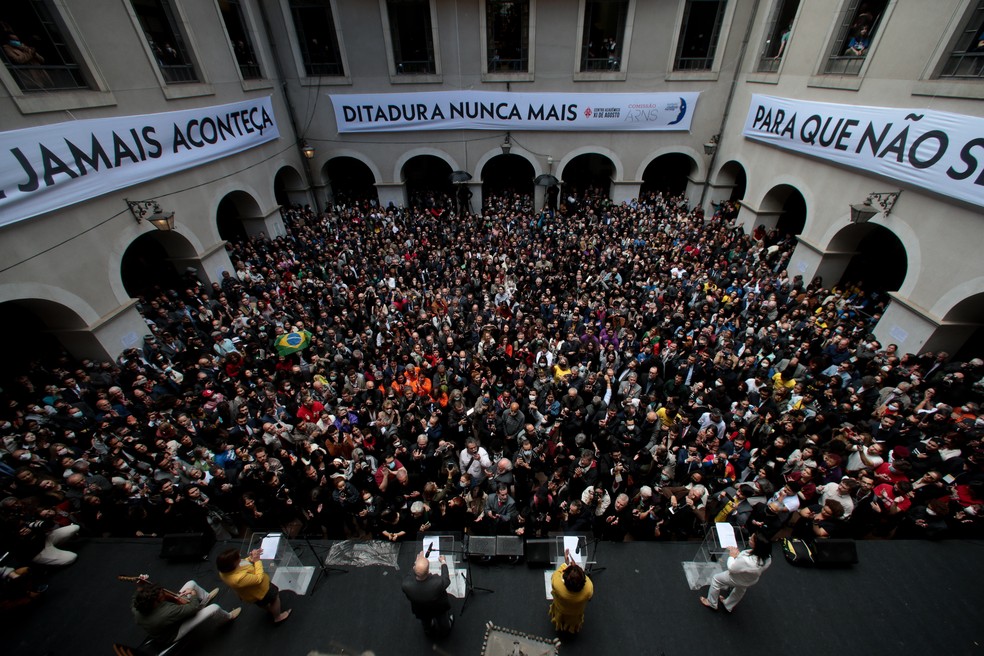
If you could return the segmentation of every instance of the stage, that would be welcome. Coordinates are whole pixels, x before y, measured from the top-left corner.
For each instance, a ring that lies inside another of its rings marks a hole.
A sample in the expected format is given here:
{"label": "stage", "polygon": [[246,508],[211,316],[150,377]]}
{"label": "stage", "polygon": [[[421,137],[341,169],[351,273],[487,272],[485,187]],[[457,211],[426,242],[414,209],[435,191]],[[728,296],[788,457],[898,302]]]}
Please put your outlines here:
{"label": "stage", "polygon": [[[758,586],[750,590],[733,615],[707,610],[688,587],[682,563],[693,559],[700,543],[598,543],[596,559],[605,570],[592,576],[596,590],[581,634],[561,646],[560,655],[647,654],[662,656],[773,654],[831,655],[976,654],[984,653],[984,611],[981,602],[981,544],[967,541],[940,542],[858,542],[859,564],[847,570],[799,569],[786,564],[776,544],[773,564]],[[406,543],[399,548],[398,569],[380,566],[354,567],[323,579],[312,595],[283,594],[284,607],[294,610],[288,621],[275,628],[261,609],[249,606],[233,624],[216,630],[181,653],[216,656],[240,654],[306,655],[310,652],[358,654],[370,649],[376,656],[438,653],[459,656],[480,654],[486,622],[544,637],[553,637],[544,594],[543,569],[519,564],[473,565],[474,584],[495,592],[476,592],[462,616],[460,599],[453,600],[456,622],[451,635],[435,648],[423,633],[400,589],[401,578],[409,571],[418,544]],[[228,610],[239,603],[220,583],[212,561],[172,564],[158,558],[160,540],[91,540],[79,542],[77,563],[48,577],[50,587],[41,603],[3,616],[4,655],[107,656],[114,642],[137,646],[144,638],[133,622],[129,606],[134,584],[119,582],[115,576],[145,573],[173,590],[192,577],[207,589],[220,586],[217,602]],[[302,541],[293,542],[304,564],[314,564],[313,555]],[[223,548],[242,544],[219,542],[212,550],[213,557]],[[315,542],[316,550],[326,554],[331,543]]]}

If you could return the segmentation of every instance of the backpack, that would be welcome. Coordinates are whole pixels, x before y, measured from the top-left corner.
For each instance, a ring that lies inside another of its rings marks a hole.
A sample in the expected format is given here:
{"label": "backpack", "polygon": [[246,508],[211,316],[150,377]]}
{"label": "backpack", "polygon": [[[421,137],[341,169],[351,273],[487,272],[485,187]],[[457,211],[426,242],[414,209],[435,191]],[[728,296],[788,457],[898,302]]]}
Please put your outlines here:
{"label": "backpack", "polygon": [[782,547],[783,553],[787,561],[796,566],[811,566],[815,563],[813,551],[809,543],[803,540],[786,538],[783,541]]}

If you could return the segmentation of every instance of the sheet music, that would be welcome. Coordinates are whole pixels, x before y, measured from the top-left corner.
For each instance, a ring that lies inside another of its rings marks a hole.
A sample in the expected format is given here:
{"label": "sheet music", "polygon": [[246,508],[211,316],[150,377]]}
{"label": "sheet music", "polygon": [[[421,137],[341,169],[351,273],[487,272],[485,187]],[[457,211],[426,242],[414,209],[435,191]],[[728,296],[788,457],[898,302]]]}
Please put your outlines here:
{"label": "sheet music", "polygon": [[282,534],[276,533],[274,534],[270,534],[263,538],[260,547],[263,553],[262,554],[261,559],[266,560],[274,560],[277,554]]}
{"label": "sheet music", "polygon": [[[431,550],[427,560],[431,563],[431,571],[434,571],[434,564],[438,562],[441,555],[439,536],[424,536],[422,545],[425,555],[430,548]],[[436,571],[440,571],[439,566]]]}
{"label": "sheet music", "polygon": [[725,522],[716,522],[715,527],[719,545],[725,549],[732,547],[738,548],[738,544],[733,526],[729,523]]}
{"label": "sheet music", "polygon": [[586,566],[587,558],[587,547],[579,547],[580,541],[579,536],[564,536],[563,541],[565,551],[569,550],[572,557],[577,564],[583,568]]}

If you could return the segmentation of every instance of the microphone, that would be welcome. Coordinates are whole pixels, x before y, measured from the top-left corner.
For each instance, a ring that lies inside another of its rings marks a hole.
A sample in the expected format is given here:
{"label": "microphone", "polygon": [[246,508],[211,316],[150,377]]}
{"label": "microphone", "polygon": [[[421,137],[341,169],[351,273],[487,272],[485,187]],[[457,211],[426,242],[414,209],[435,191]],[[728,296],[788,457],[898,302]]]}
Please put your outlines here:
{"label": "microphone", "polygon": [[432,542],[428,547],[425,554],[425,558],[429,558],[430,555],[434,548],[434,543]]}

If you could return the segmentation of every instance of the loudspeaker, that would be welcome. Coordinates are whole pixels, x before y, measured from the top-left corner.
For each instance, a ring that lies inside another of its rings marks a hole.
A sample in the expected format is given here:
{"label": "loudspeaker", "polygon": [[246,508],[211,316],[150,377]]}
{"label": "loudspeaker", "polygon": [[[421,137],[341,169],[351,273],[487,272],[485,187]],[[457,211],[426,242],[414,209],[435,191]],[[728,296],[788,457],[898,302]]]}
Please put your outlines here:
{"label": "loudspeaker", "polygon": [[848,539],[819,539],[814,542],[813,547],[814,562],[821,567],[843,567],[858,564],[858,559],[855,542]]}
{"label": "loudspeaker", "polygon": [[526,562],[529,567],[549,567],[551,563],[550,553],[553,540],[543,540],[531,539],[526,542],[524,553]]}
{"label": "loudspeaker", "polygon": [[199,560],[206,559],[215,541],[214,535],[201,533],[188,533],[184,534],[167,534],[163,538],[160,557],[172,560]]}

